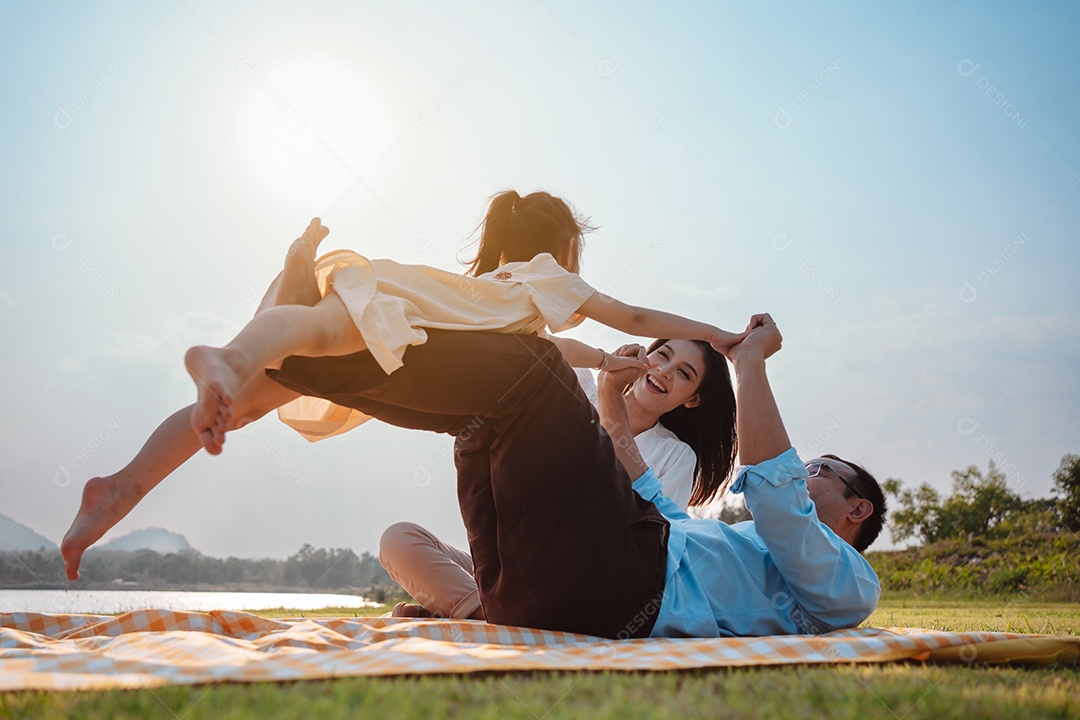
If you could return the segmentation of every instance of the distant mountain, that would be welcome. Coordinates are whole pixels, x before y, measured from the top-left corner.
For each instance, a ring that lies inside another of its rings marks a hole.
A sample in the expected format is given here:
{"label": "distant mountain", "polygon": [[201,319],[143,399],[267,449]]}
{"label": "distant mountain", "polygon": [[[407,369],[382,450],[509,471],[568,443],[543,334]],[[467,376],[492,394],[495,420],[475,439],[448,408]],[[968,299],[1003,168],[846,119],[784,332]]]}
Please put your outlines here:
{"label": "distant mountain", "polygon": [[51,550],[59,550],[56,544],[27,527],[4,515],[0,515],[0,552],[11,552],[30,551],[42,549]]}
{"label": "distant mountain", "polygon": [[183,535],[160,528],[143,528],[114,539],[95,548],[104,551],[127,551],[150,550],[163,554],[186,552],[201,555],[201,553],[191,546]]}

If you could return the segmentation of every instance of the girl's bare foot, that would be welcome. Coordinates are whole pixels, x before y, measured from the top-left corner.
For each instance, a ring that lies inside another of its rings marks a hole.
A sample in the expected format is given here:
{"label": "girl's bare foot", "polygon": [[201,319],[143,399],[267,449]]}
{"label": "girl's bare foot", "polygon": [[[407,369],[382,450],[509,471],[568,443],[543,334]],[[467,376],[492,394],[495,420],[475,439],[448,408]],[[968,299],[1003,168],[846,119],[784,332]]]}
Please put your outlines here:
{"label": "girl's bare foot", "polygon": [[244,381],[237,370],[232,367],[227,360],[227,350],[203,346],[196,346],[189,349],[185,356],[185,366],[197,385],[198,397],[191,414],[192,426],[202,445],[209,453],[215,455],[221,452],[227,427],[232,416],[232,404]]}
{"label": "girl's bare foot", "polygon": [[287,254],[277,297],[277,304],[295,304],[313,306],[322,298],[315,276],[314,267],[319,245],[329,233],[329,228],[323,227],[319,218],[313,218],[302,236],[293,242]]}
{"label": "girl's bare foot", "polygon": [[139,498],[134,494],[123,492],[119,484],[111,478],[95,477],[88,481],[84,487],[80,509],[70,528],[65,535],[60,547],[62,556],[65,562],[66,575],[69,580],[77,580],[82,556],[86,549],[100,538],[126,515],[137,503]]}

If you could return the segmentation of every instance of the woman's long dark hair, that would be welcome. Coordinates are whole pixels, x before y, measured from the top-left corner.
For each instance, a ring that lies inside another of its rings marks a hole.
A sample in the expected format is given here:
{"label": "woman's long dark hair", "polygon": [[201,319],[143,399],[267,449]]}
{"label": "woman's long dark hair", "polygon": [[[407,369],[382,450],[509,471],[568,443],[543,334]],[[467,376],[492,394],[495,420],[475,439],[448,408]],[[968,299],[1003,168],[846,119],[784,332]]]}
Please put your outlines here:
{"label": "woman's long dark hair", "polygon": [[[696,506],[707,504],[727,489],[737,453],[736,412],[736,401],[726,358],[707,342],[693,341],[702,351],[705,362],[704,372],[697,392],[701,403],[691,408],[682,405],[660,416],[660,423],[693,449],[698,457],[689,505]],[[648,348],[649,355],[665,343],[668,339],[657,339]]]}

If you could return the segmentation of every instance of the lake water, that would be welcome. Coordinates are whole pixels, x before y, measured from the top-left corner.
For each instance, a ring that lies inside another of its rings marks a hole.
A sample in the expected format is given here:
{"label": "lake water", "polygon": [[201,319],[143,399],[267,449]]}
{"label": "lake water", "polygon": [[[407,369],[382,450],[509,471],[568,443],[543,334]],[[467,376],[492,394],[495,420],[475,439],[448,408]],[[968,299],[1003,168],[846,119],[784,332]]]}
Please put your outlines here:
{"label": "lake water", "polygon": [[329,607],[363,608],[379,605],[359,596],[330,594],[296,593],[151,591],[133,590],[12,590],[0,589],[0,612],[30,612],[84,614],[113,614],[148,608],[202,612],[213,610],[261,610],[280,607],[313,610]]}

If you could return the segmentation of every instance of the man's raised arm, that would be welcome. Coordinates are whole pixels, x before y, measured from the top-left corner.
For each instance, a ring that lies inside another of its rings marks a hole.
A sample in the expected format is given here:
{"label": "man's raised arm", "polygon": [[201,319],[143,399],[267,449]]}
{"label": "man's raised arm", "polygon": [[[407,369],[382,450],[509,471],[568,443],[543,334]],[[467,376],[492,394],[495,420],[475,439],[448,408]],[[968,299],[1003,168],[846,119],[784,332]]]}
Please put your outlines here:
{"label": "man's raised arm", "polygon": [[737,377],[737,415],[740,462],[748,466],[733,483],[732,492],[743,493],[757,533],[769,551],[770,557],[791,589],[791,598],[777,598],[778,603],[794,600],[807,615],[800,632],[813,634],[857,625],[872,612],[880,595],[880,585],[870,566],[849,543],[820,521],[809,496],[805,480],[807,470],[791,445],[766,375],[765,359],[781,348],[782,338],[770,315],[755,315],[750,322],[750,334],[731,353]]}
{"label": "man's raised arm", "polygon": [[737,421],[739,454],[742,464],[754,465],[779,456],[792,446],[785,429],[767,378],[765,360],[781,348],[782,337],[775,323],[768,314],[753,315],[747,329],[752,332],[729,353],[735,368],[737,383]]}

